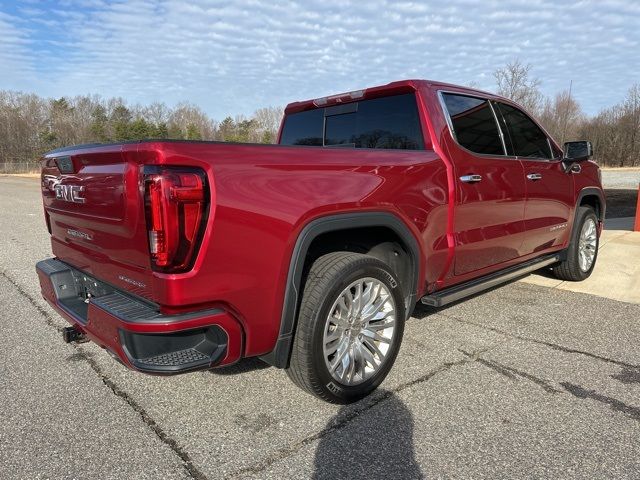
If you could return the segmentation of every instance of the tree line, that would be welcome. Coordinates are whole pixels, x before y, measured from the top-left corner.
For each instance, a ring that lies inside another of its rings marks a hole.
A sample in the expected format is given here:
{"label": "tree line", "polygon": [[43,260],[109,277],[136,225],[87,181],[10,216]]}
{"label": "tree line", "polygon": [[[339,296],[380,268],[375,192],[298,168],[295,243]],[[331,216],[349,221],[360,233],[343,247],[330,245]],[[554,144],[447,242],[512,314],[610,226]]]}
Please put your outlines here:
{"label": "tree line", "polygon": [[[153,138],[159,139],[212,140],[233,142],[274,143],[283,112],[281,107],[269,107],[258,109],[250,116],[228,116],[218,123],[195,104],[181,103],[174,107],[158,102],[147,105],[129,105],[121,98],[104,98],[94,95],[47,99],[34,94],[11,91],[0,91],[0,171],[17,171],[37,168],[37,160],[44,153],[53,149],[74,144],[115,142]],[[569,89],[558,93],[552,97],[545,97],[540,90],[541,82],[531,76],[531,66],[516,60],[494,72],[497,93],[521,104],[538,119],[550,134],[561,144],[566,141],[585,139],[593,141],[596,160],[602,165],[619,167],[640,166],[640,84],[633,85],[622,102],[604,109],[595,116],[587,116]]]}
{"label": "tree line", "polygon": [[593,143],[595,160],[601,165],[615,167],[629,167],[640,166],[640,82],[631,86],[622,102],[602,110],[594,116],[587,116],[583,111],[580,104],[571,92],[571,88],[560,92],[552,97],[545,97],[540,90],[541,80],[531,77],[531,65],[525,65],[517,60],[494,72],[498,94],[511,99],[522,105],[536,117],[553,138],[562,145],[565,141],[580,140],[588,140]]}
{"label": "tree line", "polygon": [[11,91],[0,91],[0,171],[22,171],[37,168],[39,159],[43,153],[64,146],[88,143],[102,143],[150,139],[212,140],[234,142],[269,143],[275,142],[283,110],[278,107],[259,108],[250,118],[240,115],[225,118],[220,123],[211,118],[198,106],[188,103],[182,103],[172,108],[163,103],[157,102],[147,105],[129,105],[121,98],[106,99],[96,95],[88,95],[47,99],[34,94]]}

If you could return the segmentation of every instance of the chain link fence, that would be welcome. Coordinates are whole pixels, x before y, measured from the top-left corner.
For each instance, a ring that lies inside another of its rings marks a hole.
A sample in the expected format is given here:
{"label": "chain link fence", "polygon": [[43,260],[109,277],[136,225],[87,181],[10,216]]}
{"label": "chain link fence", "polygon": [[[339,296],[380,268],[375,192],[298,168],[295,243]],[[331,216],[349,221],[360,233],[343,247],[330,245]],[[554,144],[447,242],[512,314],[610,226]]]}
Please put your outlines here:
{"label": "chain link fence", "polygon": [[0,162],[0,174],[6,174],[29,173],[36,173],[40,171],[40,162],[36,161],[31,161],[29,162]]}

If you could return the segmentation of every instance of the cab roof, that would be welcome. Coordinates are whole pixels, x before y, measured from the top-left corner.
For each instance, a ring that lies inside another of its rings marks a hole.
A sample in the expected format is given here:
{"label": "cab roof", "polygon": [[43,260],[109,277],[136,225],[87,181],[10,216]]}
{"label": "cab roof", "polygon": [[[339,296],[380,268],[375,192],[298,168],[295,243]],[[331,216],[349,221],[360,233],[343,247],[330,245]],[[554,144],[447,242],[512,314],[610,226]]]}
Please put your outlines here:
{"label": "cab roof", "polygon": [[352,102],[367,99],[412,92],[417,90],[422,87],[437,89],[448,89],[471,94],[479,94],[493,98],[503,98],[495,94],[470,87],[457,85],[438,81],[418,79],[408,79],[404,80],[396,81],[387,84],[318,98],[295,102],[288,104],[285,109],[285,114],[288,114],[332,105]]}

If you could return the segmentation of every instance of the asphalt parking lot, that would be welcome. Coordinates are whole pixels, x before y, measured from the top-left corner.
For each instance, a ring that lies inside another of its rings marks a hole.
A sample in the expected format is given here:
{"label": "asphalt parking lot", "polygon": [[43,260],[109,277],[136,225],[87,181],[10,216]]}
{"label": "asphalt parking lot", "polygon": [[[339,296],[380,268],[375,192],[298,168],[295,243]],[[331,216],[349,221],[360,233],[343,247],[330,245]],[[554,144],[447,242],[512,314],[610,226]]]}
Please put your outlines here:
{"label": "asphalt parking lot", "polygon": [[487,478],[640,478],[640,305],[520,282],[510,284],[445,309],[419,308],[407,325],[398,361],[380,390],[360,403],[343,407],[325,404],[298,390],[282,372],[252,359],[226,369],[167,378],[152,377],[126,370],[93,344],[65,345],[58,330],[66,324],[41,299],[34,263],[51,255],[36,180],[0,176],[0,326],[0,478],[196,478],[419,478],[442,477]]}

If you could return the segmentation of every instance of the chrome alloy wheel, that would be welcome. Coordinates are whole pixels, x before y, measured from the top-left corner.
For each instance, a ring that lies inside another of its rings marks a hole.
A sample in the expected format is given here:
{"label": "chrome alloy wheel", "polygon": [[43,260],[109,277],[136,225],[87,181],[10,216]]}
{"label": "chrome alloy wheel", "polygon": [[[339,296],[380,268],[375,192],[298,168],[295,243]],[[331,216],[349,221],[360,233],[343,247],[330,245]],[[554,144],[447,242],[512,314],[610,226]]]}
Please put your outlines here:
{"label": "chrome alloy wheel", "polygon": [[596,223],[592,218],[588,218],[583,225],[581,231],[579,239],[578,249],[579,259],[578,257],[580,269],[584,272],[587,272],[591,267],[594,261],[597,245],[597,234]]}
{"label": "chrome alloy wheel", "polygon": [[388,289],[382,282],[374,278],[367,277],[357,280],[344,289],[332,305],[325,324],[323,340],[323,348],[325,363],[333,378],[342,384],[351,386],[359,384],[371,378],[382,366],[391,347],[396,329],[396,308],[395,301]]}

